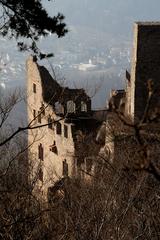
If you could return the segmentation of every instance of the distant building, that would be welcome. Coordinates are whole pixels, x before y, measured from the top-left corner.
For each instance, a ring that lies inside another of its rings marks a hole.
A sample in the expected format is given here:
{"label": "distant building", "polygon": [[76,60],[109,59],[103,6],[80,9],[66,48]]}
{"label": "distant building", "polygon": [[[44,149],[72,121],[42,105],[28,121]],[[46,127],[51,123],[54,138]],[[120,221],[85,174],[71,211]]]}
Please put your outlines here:
{"label": "distant building", "polygon": [[91,59],[90,58],[88,63],[82,63],[75,65],[74,64],[74,68],[76,68],[81,71],[90,71],[95,70],[97,66],[94,64],[93,64]]}

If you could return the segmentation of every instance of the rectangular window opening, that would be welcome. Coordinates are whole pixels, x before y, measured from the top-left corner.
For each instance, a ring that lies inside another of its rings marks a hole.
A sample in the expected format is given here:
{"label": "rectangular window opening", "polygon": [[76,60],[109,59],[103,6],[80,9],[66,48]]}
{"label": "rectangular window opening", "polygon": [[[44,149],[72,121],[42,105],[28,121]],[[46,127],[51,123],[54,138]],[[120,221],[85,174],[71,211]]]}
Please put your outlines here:
{"label": "rectangular window opening", "polygon": [[44,117],[45,115],[45,107],[43,103],[42,104],[42,105],[40,109],[42,114],[43,114]]}
{"label": "rectangular window opening", "polygon": [[62,127],[60,122],[57,122],[56,129],[56,133],[59,135],[61,135],[62,131]]}
{"label": "rectangular window opening", "polygon": [[36,85],[37,84],[33,83],[33,92],[36,93]]}
{"label": "rectangular window opening", "polygon": [[63,162],[63,166],[62,173],[64,177],[68,177],[68,164],[66,160],[66,158]]}
{"label": "rectangular window opening", "polygon": [[37,110],[33,109],[33,117],[35,120],[36,116],[36,111]]}
{"label": "rectangular window opening", "polygon": [[48,118],[48,127],[49,129],[53,129],[53,121],[50,115]]}
{"label": "rectangular window opening", "polygon": [[41,123],[41,113],[42,112],[38,111],[38,123]]}
{"label": "rectangular window opening", "polygon": [[43,182],[43,171],[41,167],[38,172],[38,176],[39,180]]}
{"label": "rectangular window opening", "polygon": [[38,158],[43,161],[44,159],[44,152],[42,144],[39,144],[38,149]]}
{"label": "rectangular window opening", "polygon": [[64,125],[64,137],[67,138],[68,138],[68,126]]}

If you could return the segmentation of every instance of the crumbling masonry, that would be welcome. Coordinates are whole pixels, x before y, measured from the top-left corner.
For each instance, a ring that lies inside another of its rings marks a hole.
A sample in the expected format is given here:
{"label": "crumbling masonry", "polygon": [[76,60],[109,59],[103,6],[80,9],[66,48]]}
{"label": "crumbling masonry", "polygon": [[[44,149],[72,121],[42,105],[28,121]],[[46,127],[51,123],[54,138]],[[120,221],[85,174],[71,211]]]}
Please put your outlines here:
{"label": "crumbling masonry", "polygon": [[122,147],[129,143],[133,151],[132,156],[136,151],[135,140],[130,138],[129,135],[133,135],[133,132],[122,124],[115,111],[122,113],[122,115],[131,120],[132,124],[143,120],[145,114],[149,122],[160,113],[160,99],[159,95],[160,91],[160,23],[156,22],[138,22],[134,24],[134,41],[131,68],[131,74],[126,70],[126,76],[127,82],[126,89],[116,90],[112,90],[108,105],[107,116],[104,122],[96,120],[99,115],[91,110],[91,100],[87,95],[83,89],[70,89],[66,87],[61,87],[51,76],[45,67],[39,66],[34,57],[30,57],[27,62],[28,85],[28,114],[29,122],[36,125],[48,124],[46,127],[40,128],[29,133],[28,141],[31,146],[30,151],[31,166],[33,169],[33,176],[38,183],[35,191],[43,193],[45,197],[49,188],[50,192],[56,181],[67,176],[81,176],[88,172],[94,171],[94,166],[93,161],[96,155],[101,154],[113,161],[116,155],[124,157]]}
{"label": "crumbling masonry", "polygon": [[[92,171],[92,156],[97,154],[99,147],[94,140],[96,136],[96,131],[100,125],[101,122],[94,118],[91,108],[91,100],[83,89],[70,89],[67,87],[61,87],[58,82],[53,79],[48,71],[44,66],[40,66],[34,57],[30,57],[27,62],[27,77],[28,81],[27,85],[28,99],[28,121],[33,126],[47,125],[44,127],[40,127],[29,132],[28,137],[28,144],[31,145],[29,155],[32,176],[30,176],[30,180],[36,183],[34,189],[36,194],[40,193],[47,197],[48,188],[50,192],[56,181],[69,176],[77,176],[82,177],[86,171]],[[90,149],[91,144],[94,148]]]}

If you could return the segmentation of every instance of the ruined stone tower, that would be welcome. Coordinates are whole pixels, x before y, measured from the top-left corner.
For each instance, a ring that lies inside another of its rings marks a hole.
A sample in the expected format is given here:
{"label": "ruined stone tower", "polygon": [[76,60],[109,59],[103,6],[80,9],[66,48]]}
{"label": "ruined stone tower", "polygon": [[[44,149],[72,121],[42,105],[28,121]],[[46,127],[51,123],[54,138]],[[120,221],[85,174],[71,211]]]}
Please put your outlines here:
{"label": "ruined stone tower", "polygon": [[134,121],[142,119],[144,114],[147,103],[149,92],[148,83],[150,82],[152,86],[152,90],[154,90],[154,92],[150,106],[151,113],[158,111],[160,104],[159,98],[160,80],[160,22],[138,22],[134,24],[134,43],[133,48],[131,70],[131,77],[129,83],[128,81],[127,94],[126,113],[131,116]]}
{"label": "ruined stone tower", "polygon": [[[53,79],[48,70],[44,66],[40,66],[34,57],[30,56],[27,61],[27,96],[28,122],[30,127],[37,127],[29,131],[28,136],[28,141],[29,149],[28,154],[29,158],[30,174],[29,178],[33,185],[34,193],[41,198],[43,196],[45,200],[48,196],[47,194],[53,189],[56,182],[69,177],[84,177],[84,172],[88,172],[92,170],[90,164],[92,155],[96,150],[96,147],[92,147],[89,152],[89,147],[93,141],[96,144],[94,140],[94,133],[101,123],[92,116],[91,103],[90,97],[85,93],[84,89],[73,89],[66,87],[62,87],[57,81]],[[86,151],[84,150],[84,146],[86,147]],[[99,149],[99,144],[97,150]]]}

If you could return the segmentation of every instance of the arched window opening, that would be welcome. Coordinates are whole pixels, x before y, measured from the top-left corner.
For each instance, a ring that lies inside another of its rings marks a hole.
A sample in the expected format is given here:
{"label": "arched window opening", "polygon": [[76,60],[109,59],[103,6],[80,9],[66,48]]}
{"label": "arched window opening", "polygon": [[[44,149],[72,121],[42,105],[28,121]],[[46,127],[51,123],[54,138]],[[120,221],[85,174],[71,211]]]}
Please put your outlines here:
{"label": "arched window opening", "polygon": [[75,103],[71,100],[67,102],[67,112],[70,113],[74,113],[76,108]]}
{"label": "arched window opening", "polygon": [[55,113],[58,114],[64,114],[64,109],[62,104],[58,102],[56,102],[55,105]]}
{"label": "arched window opening", "polygon": [[81,112],[87,112],[87,104],[83,101],[81,101]]}

